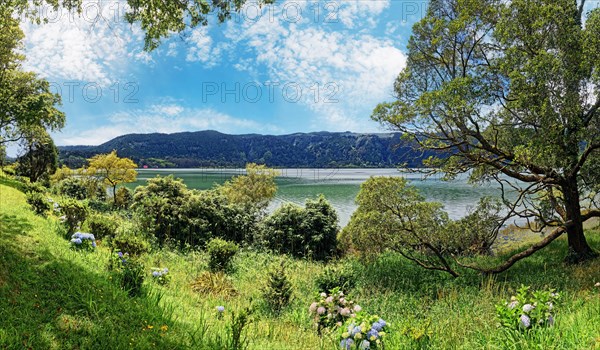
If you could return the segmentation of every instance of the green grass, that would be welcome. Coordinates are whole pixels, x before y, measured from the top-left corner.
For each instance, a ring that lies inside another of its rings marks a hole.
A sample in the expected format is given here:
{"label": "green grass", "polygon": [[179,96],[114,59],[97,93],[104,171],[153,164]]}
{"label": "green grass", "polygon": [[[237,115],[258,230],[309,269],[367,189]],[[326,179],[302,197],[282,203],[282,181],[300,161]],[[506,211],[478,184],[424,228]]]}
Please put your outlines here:
{"label": "green grass", "polygon": [[[56,219],[36,216],[29,208],[22,193],[13,188],[0,185],[0,349],[188,349],[222,349],[230,332],[228,313],[238,312],[252,303],[256,310],[248,330],[249,349],[272,350],[297,349],[337,349],[337,338],[317,336],[307,310],[316,291],[314,279],[324,268],[323,264],[243,250],[234,260],[235,271],[229,276],[237,294],[233,296],[201,295],[193,291],[191,285],[198,276],[207,270],[207,257],[201,252],[182,253],[157,249],[143,258],[149,274],[151,267],[169,267],[172,280],[163,288],[147,278],[143,297],[130,298],[118,286],[107,269],[109,251],[101,242],[96,252],[84,253],[71,250],[68,241],[60,236]],[[352,265],[358,276],[352,297],[368,312],[376,313],[392,323],[393,331],[388,339],[387,349],[600,349],[600,288],[593,287],[600,279],[600,260],[578,266],[565,266],[562,261],[567,243],[560,239],[541,252],[517,264],[506,273],[489,278],[470,271],[456,280],[441,273],[422,270],[395,254],[386,254],[368,263],[349,259],[344,262]],[[555,327],[525,334],[507,332],[497,326],[494,305],[509,297],[522,283],[537,288],[551,287],[560,290],[562,298],[557,310]],[[261,289],[266,281],[269,266],[284,258],[288,265],[286,270],[294,287],[294,297],[291,305],[277,318],[268,312],[261,300]],[[587,236],[594,247],[600,247],[600,234],[590,231]],[[216,319],[216,305],[225,305],[226,315],[223,320]],[[430,334],[417,341],[408,333],[417,334]]]}

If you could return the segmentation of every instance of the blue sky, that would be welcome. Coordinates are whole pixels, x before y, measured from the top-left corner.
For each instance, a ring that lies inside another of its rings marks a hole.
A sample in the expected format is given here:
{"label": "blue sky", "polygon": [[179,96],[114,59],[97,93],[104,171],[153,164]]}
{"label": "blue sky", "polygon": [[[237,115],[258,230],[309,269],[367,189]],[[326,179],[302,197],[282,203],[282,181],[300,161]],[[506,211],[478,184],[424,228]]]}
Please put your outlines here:
{"label": "blue sky", "polygon": [[324,130],[366,132],[381,131],[380,127],[369,119],[373,107],[379,102],[391,99],[393,81],[405,64],[405,52],[412,25],[425,12],[427,1],[359,0],[313,1],[279,0],[276,5],[260,8],[252,1],[228,23],[219,25],[213,19],[208,27],[200,27],[164,41],[160,48],[150,54],[143,51],[143,33],[135,26],[126,25],[122,18],[125,4],[118,0],[85,0],[82,16],[47,12],[49,23],[40,26],[24,22],[27,61],[24,66],[48,79],[63,98],[63,109],[67,116],[67,127],[53,135],[58,145],[99,144],[126,133],[173,132],[212,129],[233,134],[252,133],[281,134]]}

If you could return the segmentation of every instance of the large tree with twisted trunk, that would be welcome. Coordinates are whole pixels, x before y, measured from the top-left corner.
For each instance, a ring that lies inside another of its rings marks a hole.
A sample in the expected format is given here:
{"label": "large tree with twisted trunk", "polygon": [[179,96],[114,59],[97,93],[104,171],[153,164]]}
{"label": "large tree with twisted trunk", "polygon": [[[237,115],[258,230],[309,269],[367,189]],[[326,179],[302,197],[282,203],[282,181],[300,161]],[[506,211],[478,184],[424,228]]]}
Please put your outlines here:
{"label": "large tree with twisted trunk", "polygon": [[395,130],[399,130],[425,149],[440,151],[440,156],[428,159],[425,164],[439,169],[450,176],[468,172],[472,181],[495,181],[501,185],[506,212],[503,222],[516,218],[528,223],[528,227],[545,233],[544,238],[494,268],[480,269],[487,272],[502,272],[518,261],[538,251],[563,234],[567,234],[569,250],[568,262],[580,262],[599,255],[588,245],[583,227],[584,222],[600,215],[597,192],[600,188],[600,8],[586,11],[586,0],[431,0],[425,17],[415,25],[409,41],[407,67],[399,74],[394,87],[396,100],[378,105],[371,118]]}

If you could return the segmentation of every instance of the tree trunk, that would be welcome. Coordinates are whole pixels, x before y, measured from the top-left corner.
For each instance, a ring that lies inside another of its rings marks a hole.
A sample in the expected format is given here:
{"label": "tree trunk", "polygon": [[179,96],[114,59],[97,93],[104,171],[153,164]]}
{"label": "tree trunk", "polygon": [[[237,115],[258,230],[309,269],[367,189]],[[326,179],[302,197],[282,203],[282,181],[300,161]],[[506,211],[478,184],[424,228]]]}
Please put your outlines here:
{"label": "tree trunk", "polygon": [[566,259],[567,263],[578,263],[596,257],[598,254],[592,250],[588,244],[584,233],[581,212],[579,190],[575,179],[562,186],[565,208],[567,218],[566,218],[569,223],[566,228],[569,250]]}
{"label": "tree trunk", "polygon": [[113,186],[113,206],[116,207],[117,205],[116,188],[117,185],[115,183]]}

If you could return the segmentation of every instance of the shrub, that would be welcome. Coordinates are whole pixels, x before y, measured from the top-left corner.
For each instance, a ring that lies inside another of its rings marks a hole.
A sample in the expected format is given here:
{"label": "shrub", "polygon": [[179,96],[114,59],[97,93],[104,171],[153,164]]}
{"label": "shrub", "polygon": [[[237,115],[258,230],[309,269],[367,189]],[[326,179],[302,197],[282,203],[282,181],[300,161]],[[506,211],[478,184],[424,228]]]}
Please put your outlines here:
{"label": "shrub", "polygon": [[96,199],[92,199],[88,201],[88,204],[89,208],[97,212],[106,213],[113,211],[113,206],[105,201],[103,201]]}
{"label": "shrub", "polygon": [[207,271],[205,271],[196,278],[192,285],[192,290],[203,295],[210,295],[218,297],[229,298],[236,296],[238,293],[229,277],[225,273],[221,271],[214,273]]}
{"label": "shrub", "polygon": [[52,204],[47,197],[40,193],[36,192],[28,192],[26,196],[27,203],[31,206],[32,210],[38,215],[45,216],[50,209],[52,208]]}
{"label": "shrub", "polygon": [[356,349],[375,350],[384,349],[384,340],[389,332],[389,324],[378,316],[364,314],[362,315],[357,315],[356,318],[348,320],[341,330],[340,343],[340,348],[345,350]]}
{"label": "shrub", "polygon": [[126,253],[118,252],[112,256],[114,261],[111,265],[117,274],[120,285],[123,290],[127,291],[130,296],[137,296],[141,295],[145,272],[144,265],[135,257],[133,257]]}
{"label": "shrub", "polygon": [[82,250],[93,251],[96,247],[96,243],[94,234],[89,233],[75,232],[71,237],[71,248],[78,250]]}
{"label": "shrub", "polygon": [[60,194],[74,199],[81,200],[88,198],[88,191],[86,185],[83,180],[75,177],[68,177],[58,182],[55,186],[56,191]]}
{"label": "shrub", "polygon": [[30,192],[40,193],[41,194],[46,192],[48,190],[47,189],[42,183],[38,182],[33,182],[33,183],[26,181],[25,183],[27,187],[27,191]]}
{"label": "shrub", "polygon": [[180,179],[176,179],[172,176],[162,177],[158,176],[149,180],[147,185],[137,187],[134,194],[132,208],[134,210],[143,230],[156,237],[160,245],[168,239],[176,236],[187,230],[188,220],[187,215],[181,215],[182,209],[189,200],[190,192],[185,184]]}
{"label": "shrub", "polygon": [[170,277],[168,268],[152,268],[152,276],[154,281],[161,285],[166,285],[170,282]]}
{"label": "shrub", "polygon": [[330,329],[341,326],[347,319],[355,317],[357,313],[361,311],[361,307],[345,296],[343,292],[336,288],[329,293],[322,292],[309,307],[309,312],[312,316],[319,334],[325,329]]}
{"label": "shrub", "polygon": [[116,207],[119,208],[124,209],[128,209],[131,205],[133,201],[133,193],[129,188],[125,187],[119,187],[116,192],[115,195],[115,200],[114,202]]}
{"label": "shrub", "polygon": [[137,233],[132,224],[125,224],[117,228],[115,236],[110,239],[110,244],[113,250],[123,252],[135,257],[139,256],[150,251],[150,244],[141,234]]}
{"label": "shrub", "polygon": [[541,291],[530,291],[530,286],[521,286],[517,291],[517,295],[511,297],[510,301],[506,301],[502,304],[496,304],[497,316],[501,325],[509,329],[522,331],[534,328],[548,326],[552,326],[554,323],[553,309],[560,296],[552,290]]}
{"label": "shrub", "polygon": [[324,270],[316,277],[315,282],[317,289],[321,292],[328,292],[336,288],[337,288],[347,294],[355,286],[356,276],[351,265],[345,264],[344,265],[334,266],[326,266]]}
{"label": "shrub", "polygon": [[82,202],[72,199],[66,199],[60,202],[60,206],[61,220],[63,220],[67,227],[68,234],[74,233],[81,225],[87,217],[88,213],[88,209],[86,204]]}
{"label": "shrub", "polygon": [[223,240],[224,239],[217,238],[210,240],[207,246],[207,251],[209,255],[209,261],[208,265],[210,270],[214,272],[217,271],[225,271],[231,267],[231,262],[236,253],[238,252],[239,248],[235,243]]}
{"label": "shrub", "polygon": [[261,245],[280,254],[289,254],[296,257],[304,257],[316,260],[326,260],[336,255],[338,220],[335,210],[322,195],[315,200],[307,200],[304,208],[291,203],[287,203],[280,207],[264,221],[261,236],[259,240]]}
{"label": "shrub", "polygon": [[84,224],[84,229],[85,229],[93,233],[97,239],[102,239],[107,238],[114,237],[119,226],[119,221],[118,217],[99,214],[92,214],[88,216]]}
{"label": "shrub", "polygon": [[263,290],[263,297],[266,303],[275,314],[279,314],[290,302],[293,292],[292,286],[285,272],[285,266],[283,260],[280,265],[274,268],[269,271],[267,283]]}

